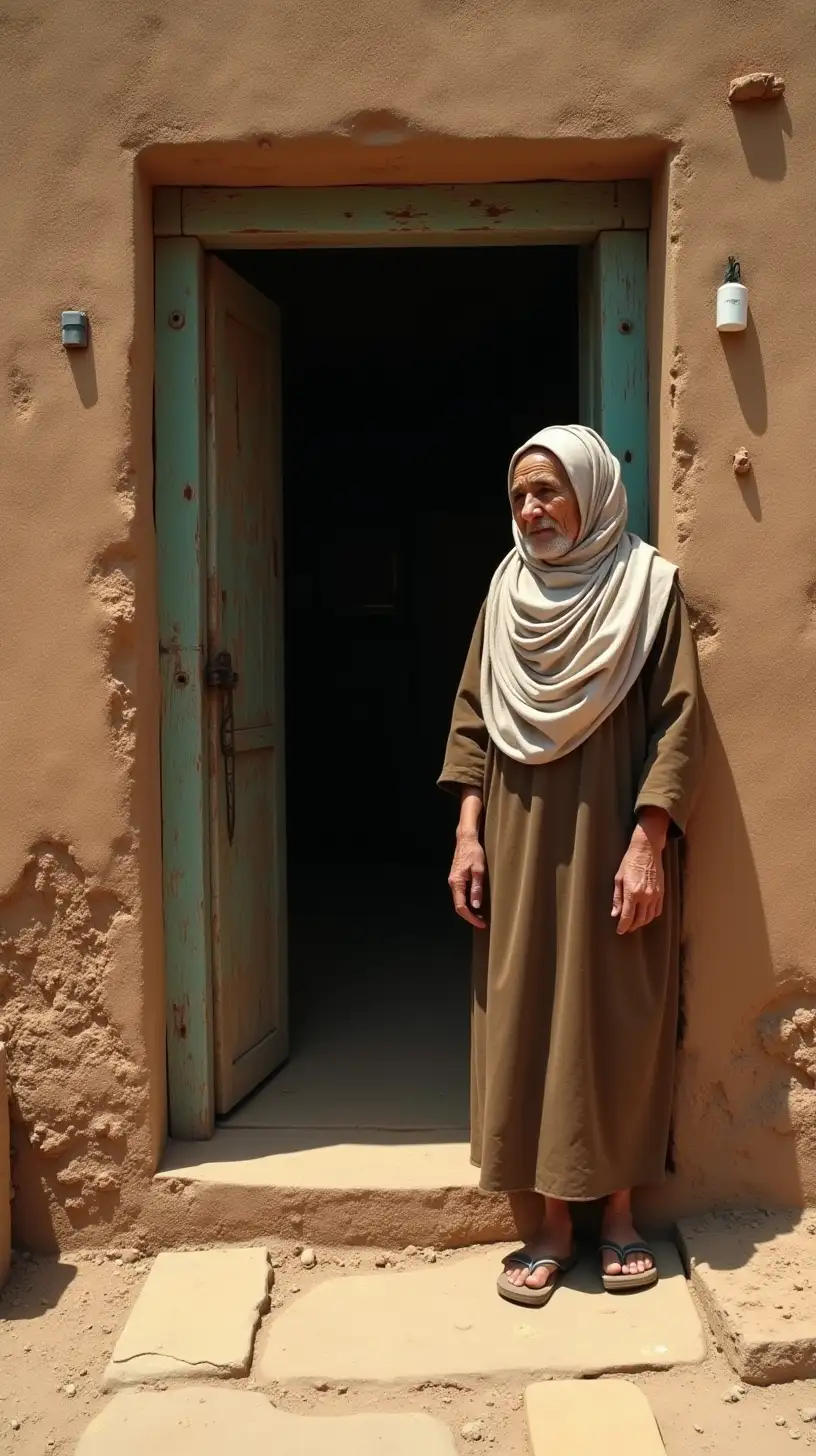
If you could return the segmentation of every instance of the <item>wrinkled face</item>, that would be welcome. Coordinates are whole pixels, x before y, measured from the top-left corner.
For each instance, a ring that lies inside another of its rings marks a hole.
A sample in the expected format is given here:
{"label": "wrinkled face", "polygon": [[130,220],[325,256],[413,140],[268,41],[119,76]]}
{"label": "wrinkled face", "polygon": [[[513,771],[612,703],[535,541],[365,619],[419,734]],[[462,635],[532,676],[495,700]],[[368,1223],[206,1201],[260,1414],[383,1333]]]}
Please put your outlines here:
{"label": "wrinkled face", "polygon": [[574,490],[561,462],[548,451],[536,448],[525,453],[515,465],[511,490],[511,505],[515,522],[533,554],[542,562],[555,561],[566,554],[577,540],[581,525],[579,508]]}

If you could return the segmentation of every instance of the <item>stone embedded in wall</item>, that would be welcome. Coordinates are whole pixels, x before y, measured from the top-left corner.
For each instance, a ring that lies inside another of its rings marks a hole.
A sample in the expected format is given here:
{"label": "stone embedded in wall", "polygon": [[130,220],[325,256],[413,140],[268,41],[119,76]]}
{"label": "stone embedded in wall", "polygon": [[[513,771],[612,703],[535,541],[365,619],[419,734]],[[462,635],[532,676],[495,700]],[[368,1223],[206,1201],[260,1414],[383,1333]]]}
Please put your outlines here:
{"label": "stone embedded in wall", "polygon": [[785,994],[763,1012],[756,1023],[759,1042],[769,1056],[783,1064],[788,1073],[768,1084],[763,1094],[762,1105],[757,1111],[764,1125],[780,1133],[796,1133],[801,1153],[812,1146],[816,1151],[816,986],[813,991],[797,990]]}
{"label": "stone embedded in wall", "polygon": [[94,1118],[90,1125],[91,1132],[99,1141],[119,1142],[126,1138],[126,1129],[121,1119],[107,1114],[103,1114],[98,1117]]}
{"label": "stone embedded in wall", "polygon": [[770,1055],[781,1059],[816,1087],[816,994],[793,1001],[788,1000],[781,1006],[766,1012],[759,1020],[757,1029],[761,1044]]}
{"label": "stone embedded in wall", "polygon": [[785,91],[785,79],[771,72],[756,72],[733,78],[730,84],[728,99],[731,105],[747,103],[773,101],[781,98]]}
{"label": "stone embedded in wall", "polygon": [[58,1159],[75,1145],[77,1134],[74,1124],[70,1123],[64,1130],[60,1132],[48,1127],[45,1123],[38,1121],[28,1136],[30,1144],[39,1151],[44,1158],[51,1159]]}
{"label": "stone embedded in wall", "polygon": [[135,1065],[106,1009],[112,927],[128,912],[121,900],[87,876],[66,846],[46,841],[36,847],[16,885],[0,902],[0,1037],[7,1045],[12,1108],[12,1133],[20,1176],[35,1177],[49,1202],[61,1206],[75,1226],[114,1216],[125,1174],[128,1150],[127,1131],[144,1124],[147,1108],[146,1071]]}

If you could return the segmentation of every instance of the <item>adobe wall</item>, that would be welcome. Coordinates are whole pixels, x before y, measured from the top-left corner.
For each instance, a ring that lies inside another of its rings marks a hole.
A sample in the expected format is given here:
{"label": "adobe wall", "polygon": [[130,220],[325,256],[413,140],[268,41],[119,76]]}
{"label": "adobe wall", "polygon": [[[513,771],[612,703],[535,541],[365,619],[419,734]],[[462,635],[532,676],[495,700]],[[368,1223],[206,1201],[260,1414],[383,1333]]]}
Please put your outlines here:
{"label": "adobe wall", "polygon": [[[651,312],[653,445],[660,545],[678,558],[696,619],[712,719],[707,781],[689,849],[685,1029],[676,1123],[677,1172],[657,1201],[671,1210],[739,1201],[794,1202],[816,1195],[815,1103],[816,911],[811,863],[816,792],[816,498],[810,428],[816,394],[816,292],[811,285],[816,87],[811,3],[665,6],[656,0],[603,0],[551,10],[526,1],[316,0],[307,5],[155,0],[17,0],[0,20],[0,172],[4,186],[0,247],[3,534],[0,628],[0,1038],[9,1048],[18,1237],[39,1245],[103,1238],[135,1224],[164,1136],[164,1049],[159,835],[157,642],[151,460],[151,181],[228,184],[434,181],[647,175],[655,177]],[[713,326],[713,295],[727,253],[738,253],[751,290],[752,328],[723,344]],[[785,100],[735,112],[725,102],[731,77],[759,67],[786,77]],[[88,307],[94,342],[87,356],[71,358],[59,346],[60,309]],[[738,448],[749,450],[753,470],[738,481],[730,463]]]}
{"label": "adobe wall", "polygon": [[6,1055],[4,1047],[0,1043],[0,1291],[10,1270],[11,1241],[11,1207],[10,1136]]}

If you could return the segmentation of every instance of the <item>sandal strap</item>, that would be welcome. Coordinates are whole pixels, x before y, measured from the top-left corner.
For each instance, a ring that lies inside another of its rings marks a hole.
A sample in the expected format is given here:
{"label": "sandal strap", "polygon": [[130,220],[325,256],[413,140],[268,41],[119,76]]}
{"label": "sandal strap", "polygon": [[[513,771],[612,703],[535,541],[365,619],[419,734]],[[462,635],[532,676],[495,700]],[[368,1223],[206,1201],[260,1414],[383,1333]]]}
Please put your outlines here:
{"label": "sandal strap", "polygon": [[619,1256],[619,1262],[624,1263],[633,1254],[643,1254],[654,1260],[654,1252],[646,1245],[638,1242],[621,1246],[606,1240],[599,1245],[599,1251],[609,1250]]}
{"label": "sandal strap", "polygon": [[531,1273],[541,1267],[549,1266],[562,1273],[566,1272],[569,1261],[560,1259],[554,1256],[534,1259],[520,1251],[519,1253],[508,1257],[504,1262],[508,1265],[515,1265],[525,1268]]}

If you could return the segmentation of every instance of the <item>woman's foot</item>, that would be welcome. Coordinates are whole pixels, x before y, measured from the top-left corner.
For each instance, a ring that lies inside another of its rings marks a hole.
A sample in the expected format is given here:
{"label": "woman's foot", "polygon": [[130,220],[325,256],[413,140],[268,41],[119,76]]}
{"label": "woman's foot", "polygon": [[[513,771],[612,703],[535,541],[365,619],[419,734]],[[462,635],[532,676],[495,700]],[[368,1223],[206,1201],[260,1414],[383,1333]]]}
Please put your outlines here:
{"label": "woman's foot", "polygon": [[[545,1207],[545,1218],[539,1236],[525,1245],[521,1252],[532,1260],[550,1258],[566,1261],[571,1256],[573,1248],[573,1227],[568,1204],[548,1197]],[[507,1281],[516,1286],[525,1286],[531,1289],[540,1289],[556,1277],[558,1271],[551,1265],[543,1265],[531,1272],[521,1266],[510,1263],[506,1267]]]}
{"label": "woman's foot", "polygon": [[[608,1242],[622,1248],[634,1244],[639,1245],[643,1242],[632,1220],[631,1190],[624,1190],[609,1196],[604,1212],[602,1224],[602,1242]],[[609,1276],[642,1274],[654,1268],[654,1258],[644,1252],[634,1253],[622,1264],[612,1249],[602,1249],[603,1274]]]}

